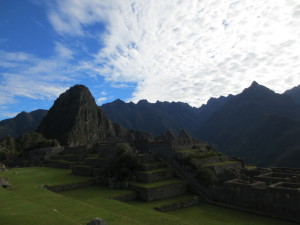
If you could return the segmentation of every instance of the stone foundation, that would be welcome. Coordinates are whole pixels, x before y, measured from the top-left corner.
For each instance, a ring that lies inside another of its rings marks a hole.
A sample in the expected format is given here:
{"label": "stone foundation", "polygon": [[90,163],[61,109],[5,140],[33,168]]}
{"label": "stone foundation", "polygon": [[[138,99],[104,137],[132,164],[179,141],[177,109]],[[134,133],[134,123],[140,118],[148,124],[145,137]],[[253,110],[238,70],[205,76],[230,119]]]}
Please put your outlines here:
{"label": "stone foundation", "polygon": [[44,188],[53,192],[58,192],[72,190],[81,188],[86,187],[93,185],[93,181],[90,181],[86,182],[74,183],[70,184],[60,185],[51,186],[45,185]]}
{"label": "stone foundation", "polygon": [[108,166],[108,159],[104,158],[100,158],[90,157],[91,158],[87,158],[84,160],[84,164],[88,166],[98,167],[103,168]]}
{"label": "stone foundation", "polygon": [[180,183],[175,183],[167,185],[150,188],[141,187],[141,186],[132,185],[128,186],[133,190],[137,192],[139,198],[145,201],[150,201],[159,200],[184,194],[187,192],[187,186],[185,182],[178,182]]}
{"label": "stone foundation", "polygon": [[141,182],[148,183],[160,181],[169,179],[174,177],[174,173],[172,169],[167,169],[165,170],[160,170],[152,172],[150,171],[144,172],[140,172],[136,174],[136,179]]}

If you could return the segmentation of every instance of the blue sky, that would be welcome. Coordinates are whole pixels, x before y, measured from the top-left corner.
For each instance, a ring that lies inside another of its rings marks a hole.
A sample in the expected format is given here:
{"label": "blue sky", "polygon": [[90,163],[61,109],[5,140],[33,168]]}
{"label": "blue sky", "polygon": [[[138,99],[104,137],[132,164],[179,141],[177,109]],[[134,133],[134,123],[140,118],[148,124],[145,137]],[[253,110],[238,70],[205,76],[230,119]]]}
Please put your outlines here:
{"label": "blue sky", "polygon": [[187,1],[163,0],[147,0],[143,1],[129,0],[0,0],[0,120],[11,117],[22,111],[30,111],[40,108],[49,109],[58,95],[77,83],[86,85],[91,91],[99,105],[119,98],[125,101],[137,101],[144,98],[153,103],[157,100],[166,101],[182,101],[198,107],[212,97],[239,93],[254,80],[280,93],[300,84],[300,3],[296,0],[255,0],[251,1],[227,0],[191,0]]}

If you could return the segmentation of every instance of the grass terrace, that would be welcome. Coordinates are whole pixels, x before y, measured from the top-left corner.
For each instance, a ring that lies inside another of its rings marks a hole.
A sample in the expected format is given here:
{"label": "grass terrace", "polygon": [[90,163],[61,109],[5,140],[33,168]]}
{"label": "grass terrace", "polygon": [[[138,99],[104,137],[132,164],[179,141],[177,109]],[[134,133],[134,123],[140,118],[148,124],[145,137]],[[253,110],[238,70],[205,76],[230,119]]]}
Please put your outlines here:
{"label": "grass terrace", "polygon": [[[75,190],[62,192],[58,193],[54,193],[43,188],[44,185],[61,185],[89,181],[88,177],[71,175],[70,170],[39,167],[30,167],[14,169],[0,173],[0,177],[6,177],[12,186],[12,190],[7,190],[0,187],[0,200],[1,204],[0,217],[0,224],[7,225],[23,224],[26,225],[86,225],[92,218],[99,217],[105,220],[108,225],[154,225],[158,224],[165,225],[256,225],[294,225],[296,224],[283,221],[241,212],[238,211],[210,205],[205,203],[196,206],[165,213],[158,212],[151,208],[171,204],[177,201],[183,201],[193,196],[189,195],[185,195],[159,201],[151,202],[134,201],[127,203],[117,201],[112,199],[119,196],[132,194],[132,191],[111,189],[99,186],[92,186]],[[158,182],[153,184],[144,184],[149,188],[161,185],[165,185],[183,181],[174,179],[166,182]]]}
{"label": "grass terrace", "polygon": [[147,171],[140,171],[140,173],[149,174],[162,172],[171,171],[173,170],[169,168],[161,168],[163,169],[159,169]]}
{"label": "grass terrace", "polygon": [[223,155],[219,152],[212,151],[208,152],[204,151],[200,149],[187,149],[183,150],[178,150],[175,152],[182,154],[186,156],[191,155],[196,158],[203,158],[217,156],[221,156]]}
{"label": "grass terrace", "polygon": [[216,166],[222,165],[226,165],[235,164],[239,162],[237,161],[226,161],[224,162],[220,162],[208,164],[205,164],[205,167]]}
{"label": "grass terrace", "polygon": [[154,188],[163,186],[172,185],[170,184],[184,183],[184,181],[180,179],[171,179],[167,180],[158,182],[148,183],[132,182],[130,182],[130,185],[136,186],[144,188]]}

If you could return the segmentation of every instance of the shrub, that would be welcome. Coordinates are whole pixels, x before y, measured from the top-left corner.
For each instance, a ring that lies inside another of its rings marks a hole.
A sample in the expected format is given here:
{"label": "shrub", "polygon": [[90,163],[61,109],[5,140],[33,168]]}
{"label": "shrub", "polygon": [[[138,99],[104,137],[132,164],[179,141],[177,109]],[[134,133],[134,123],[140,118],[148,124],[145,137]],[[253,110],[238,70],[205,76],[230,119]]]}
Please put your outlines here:
{"label": "shrub", "polygon": [[139,167],[138,162],[131,148],[128,144],[118,144],[115,149],[116,153],[115,157],[111,158],[109,164],[108,172],[109,176],[114,177],[119,181],[129,180],[132,179],[135,173],[138,169]]}
{"label": "shrub", "polygon": [[40,148],[50,147],[54,147],[59,145],[58,141],[56,140],[51,139],[47,139],[44,137],[39,133],[32,132],[34,133],[28,133],[24,134],[19,138],[17,139],[18,147],[18,148],[23,150],[24,151],[29,151]]}

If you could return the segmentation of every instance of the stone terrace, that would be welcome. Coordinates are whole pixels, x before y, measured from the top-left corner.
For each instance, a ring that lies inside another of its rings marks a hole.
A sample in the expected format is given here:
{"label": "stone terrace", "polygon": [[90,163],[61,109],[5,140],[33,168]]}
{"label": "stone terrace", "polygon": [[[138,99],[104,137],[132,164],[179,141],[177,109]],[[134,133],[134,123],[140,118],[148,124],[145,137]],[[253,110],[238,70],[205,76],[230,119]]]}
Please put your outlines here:
{"label": "stone terrace", "polygon": [[300,182],[299,169],[281,168],[274,168],[268,169],[256,168],[249,171],[245,171],[245,174],[250,174],[252,177],[247,180],[242,180],[236,179],[225,182],[224,193],[218,197],[221,202],[256,211],[257,212],[262,212],[274,216],[298,222],[300,222],[300,216],[299,212],[300,206]]}

